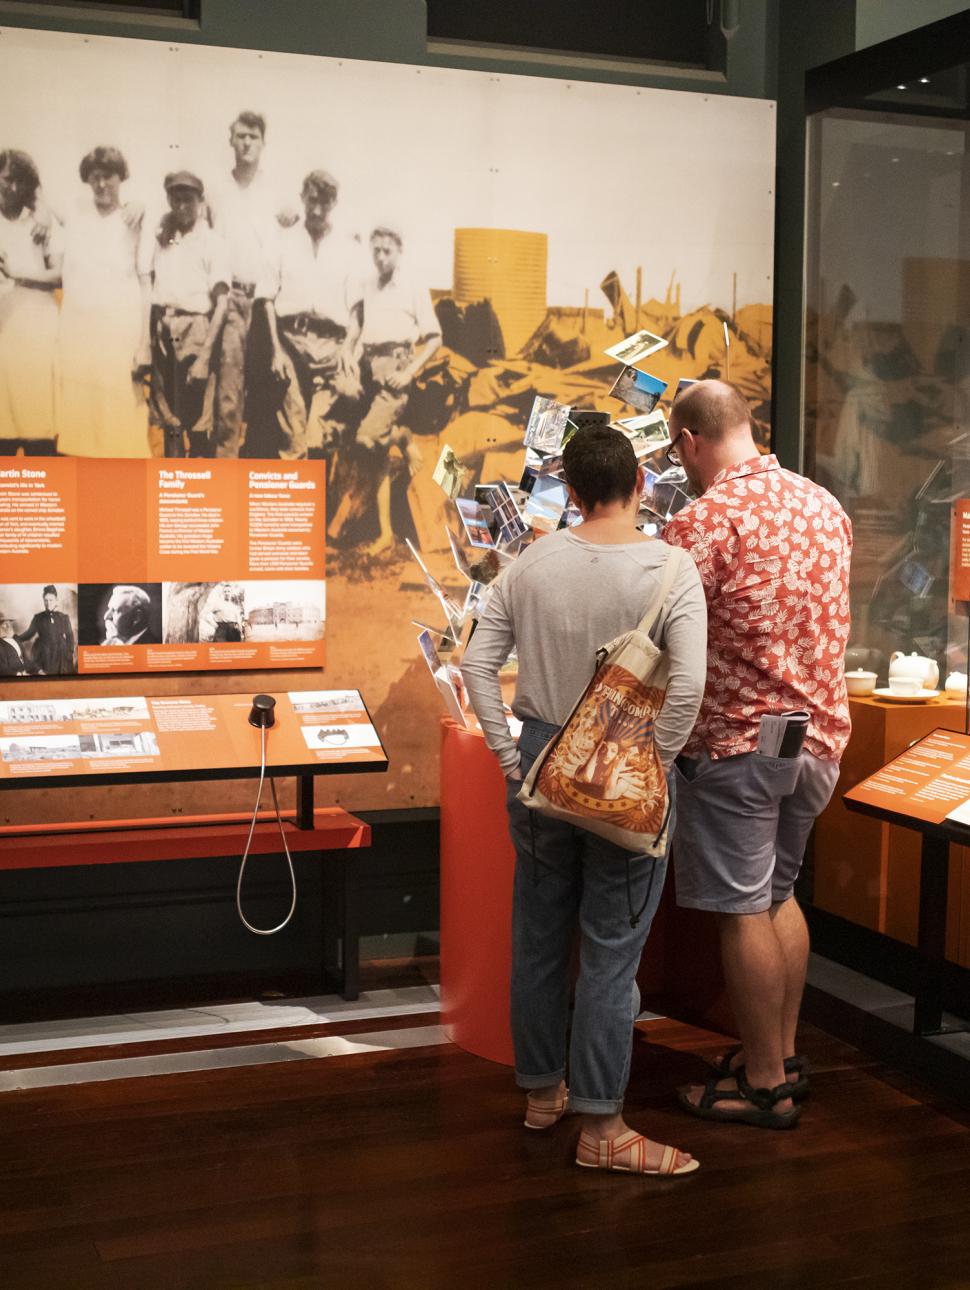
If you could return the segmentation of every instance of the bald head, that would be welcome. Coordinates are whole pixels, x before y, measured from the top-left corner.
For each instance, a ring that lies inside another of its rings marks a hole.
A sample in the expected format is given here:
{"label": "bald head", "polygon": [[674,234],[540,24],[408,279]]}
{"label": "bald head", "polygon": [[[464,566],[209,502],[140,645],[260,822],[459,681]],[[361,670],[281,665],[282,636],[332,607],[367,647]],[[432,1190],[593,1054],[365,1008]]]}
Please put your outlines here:
{"label": "bald head", "polygon": [[718,443],[738,435],[751,435],[751,415],[747,402],[733,386],[723,381],[711,379],[696,381],[679,394],[672,405],[670,424],[672,430],[687,429],[694,435]]}
{"label": "bald head", "polygon": [[701,380],[693,383],[677,396],[672,406],[669,421],[673,447],[695,493],[702,493],[722,470],[760,455],[753,436],[750,410],[746,401],[732,385],[718,380]]}

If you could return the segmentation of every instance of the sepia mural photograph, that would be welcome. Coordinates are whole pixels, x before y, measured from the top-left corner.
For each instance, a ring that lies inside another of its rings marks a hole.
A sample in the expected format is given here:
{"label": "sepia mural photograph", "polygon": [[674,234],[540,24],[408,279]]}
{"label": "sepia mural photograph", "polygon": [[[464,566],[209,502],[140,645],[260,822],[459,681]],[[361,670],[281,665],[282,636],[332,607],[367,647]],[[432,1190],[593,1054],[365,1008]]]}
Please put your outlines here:
{"label": "sepia mural photograph", "polygon": [[[391,758],[389,775],[364,777],[339,796],[354,808],[425,805],[436,802],[439,699],[417,647],[412,621],[437,613],[404,542],[409,539],[440,583],[464,595],[448,542],[445,494],[433,476],[446,444],[468,474],[463,487],[521,478],[525,426],[536,396],[628,417],[632,410],[609,396],[619,365],[606,351],[640,331],[639,366],[667,385],[666,407],[679,379],[725,375],[752,401],[762,446],[769,444],[774,109],[768,102],[535,78],[5,29],[0,50],[0,410],[0,456],[179,457],[325,460],[327,468],[327,688],[360,688]],[[271,629],[272,609],[245,616],[258,593],[202,582],[165,586],[165,640],[216,639]]]}

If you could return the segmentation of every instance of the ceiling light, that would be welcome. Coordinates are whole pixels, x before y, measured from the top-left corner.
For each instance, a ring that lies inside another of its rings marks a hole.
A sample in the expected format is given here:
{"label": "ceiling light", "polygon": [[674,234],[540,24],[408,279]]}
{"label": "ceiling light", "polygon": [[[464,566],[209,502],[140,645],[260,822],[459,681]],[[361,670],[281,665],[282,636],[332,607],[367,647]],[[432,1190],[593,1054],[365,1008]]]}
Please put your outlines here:
{"label": "ceiling light", "polygon": [[833,181],[831,187],[836,188],[840,187],[840,181]]}
{"label": "ceiling light", "polygon": [[896,86],[897,90],[906,90],[907,86],[903,83],[901,83]]}
{"label": "ceiling light", "polygon": [[930,78],[924,76],[919,78],[919,84],[930,84]]}

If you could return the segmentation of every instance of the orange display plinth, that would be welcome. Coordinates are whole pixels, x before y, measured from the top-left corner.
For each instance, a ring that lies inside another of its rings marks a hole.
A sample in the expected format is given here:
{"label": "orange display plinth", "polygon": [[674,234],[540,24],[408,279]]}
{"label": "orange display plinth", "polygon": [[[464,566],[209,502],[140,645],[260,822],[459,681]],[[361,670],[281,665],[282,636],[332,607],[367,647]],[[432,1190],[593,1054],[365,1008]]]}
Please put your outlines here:
{"label": "orange display plinth", "polygon": [[[440,960],[442,1025],[452,1042],[469,1052],[503,1064],[514,1064],[509,1019],[512,899],[515,856],[508,829],[504,779],[480,732],[442,721],[441,770]],[[723,988],[715,922],[676,908],[669,885],[650,932],[637,976],[642,997],[666,994],[692,1016],[724,1018]]]}
{"label": "orange display plinth", "polygon": [[479,732],[463,729],[448,719],[442,723],[441,787],[440,962],[442,1024],[450,1040],[468,1052],[508,1066],[514,1063],[509,1021],[512,895],[515,857],[507,826],[504,776]]}
{"label": "orange display plinth", "polygon": [[[912,830],[849,812],[841,799],[844,794],[936,728],[963,730],[964,703],[943,698],[920,704],[905,704],[877,698],[850,698],[853,731],[841,764],[840,780],[830,804],[818,819],[815,836],[814,902],[817,907],[910,944],[916,943],[920,866],[920,839]],[[950,856],[947,957],[960,965],[970,965],[970,848],[952,846]]]}

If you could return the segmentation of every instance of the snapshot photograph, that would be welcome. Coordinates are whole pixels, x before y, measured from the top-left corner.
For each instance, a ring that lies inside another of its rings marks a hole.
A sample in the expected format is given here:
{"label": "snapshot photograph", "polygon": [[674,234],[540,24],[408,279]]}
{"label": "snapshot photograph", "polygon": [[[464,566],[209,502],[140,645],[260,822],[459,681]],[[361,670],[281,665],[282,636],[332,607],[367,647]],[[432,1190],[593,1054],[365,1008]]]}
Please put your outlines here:
{"label": "snapshot photograph", "polygon": [[71,719],[72,701],[60,700],[12,700],[0,702],[0,724],[48,724]]}
{"label": "snapshot photograph", "polygon": [[638,459],[643,459],[668,448],[671,442],[667,418],[659,407],[652,412],[643,416],[620,420],[616,424],[630,440]]}
{"label": "snapshot photograph", "polygon": [[82,754],[79,735],[63,734],[56,735],[27,735],[19,737],[0,738],[0,756],[6,762],[45,761],[61,761],[79,758]]}
{"label": "snapshot photograph", "polygon": [[61,700],[65,713],[65,719],[82,720],[149,720],[150,716],[147,701],[143,696],[133,697],[98,697]]}
{"label": "snapshot photograph", "polygon": [[546,532],[553,532],[559,525],[568,502],[568,496],[565,483],[553,476],[537,478],[522,513],[529,518],[533,528]]}
{"label": "snapshot photograph", "polygon": [[131,733],[113,732],[81,736],[82,741],[91,740],[90,747],[81,747],[85,756],[129,757],[136,756],[159,756],[160,752],[155,733],[151,731],[140,731]]}
{"label": "snapshot photograph", "polygon": [[243,639],[249,641],[305,641],[322,639],[325,631],[326,605],[326,587],[322,580],[293,580],[289,581],[253,581],[239,584],[243,592],[244,608]]}
{"label": "snapshot photograph", "polygon": [[453,448],[446,444],[442,448],[432,476],[433,480],[445,493],[448,498],[453,500],[462,492],[470,471],[457,457]]}
{"label": "snapshot photograph", "polygon": [[668,345],[668,340],[647,330],[640,330],[614,345],[603,350],[605,354],[630,367],[637,367],[642,360]]}
{"label": "snapshot photograph", "polygon": [[626,367],[620,374],[610,391],[610,395],[638,409],[643,414],[653,411],[667,387],[666,381],[631,367]]}
{"label": "snapshot photograph", "polygon": [[380,742],[375,728],[369,724],[348,724],[308,725],[301,726],[301,732],[308,748],[312,750],[331,749],[378,747]]}
{"label": "snapshot photograph", "polygon": [[560,449],[567,434],[570,406],[562,404],[551,398],[536,396],[528,420],[525,433],[525,445],[539,453],[545,454],[556,452]]}
{"label": "snapshot photograph", "polygon": [[294,711],[301,714],[347,712],[363,712],[363,704],[359,692],[355,690],[336,690],[334,691],[322,691],[290,692],[288,696]]}

